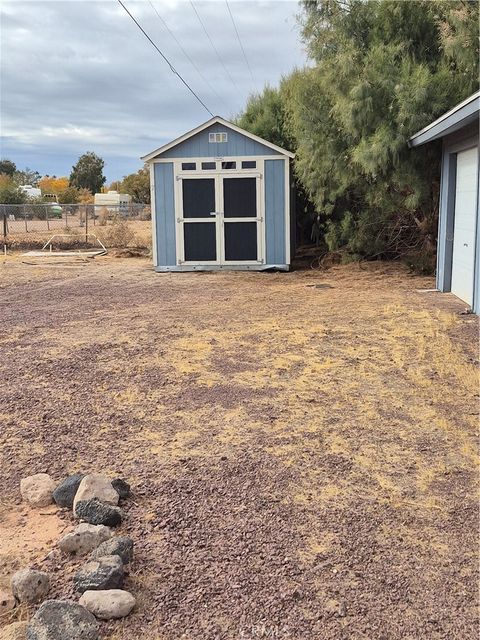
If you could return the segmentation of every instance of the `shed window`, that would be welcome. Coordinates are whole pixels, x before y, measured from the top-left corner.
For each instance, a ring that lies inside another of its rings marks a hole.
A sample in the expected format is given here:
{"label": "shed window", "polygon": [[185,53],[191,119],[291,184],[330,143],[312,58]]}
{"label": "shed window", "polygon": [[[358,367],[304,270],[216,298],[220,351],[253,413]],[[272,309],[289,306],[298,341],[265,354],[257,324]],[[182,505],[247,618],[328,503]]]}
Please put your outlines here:
{"label": "shed window", "polygon": [[228,140],[228,136],[226,132],[221,132],[219,133],[209,133],[209,143],[226,143]]}
{"label": "shed window", "polygon": [[222,162],[222,169],[227,170],[237,169],[236,168],[236,162],[229,161],[227,162]]}
{"label": "shed window", "polygon": [[216,163],[214,162],[202,162],[201,166],[202,168],[202,170],[215,170],[216,168]]}
{"label": "shed window", "polygon": [[194,162],[189,162],[185,163],[182,163],[182,170],[187,171],[192,170],[196,170],[196,163]]}
{"label": "shed window", "polygon": [[242,161],[242,169],[255,169],[256,167],[256,161]]}

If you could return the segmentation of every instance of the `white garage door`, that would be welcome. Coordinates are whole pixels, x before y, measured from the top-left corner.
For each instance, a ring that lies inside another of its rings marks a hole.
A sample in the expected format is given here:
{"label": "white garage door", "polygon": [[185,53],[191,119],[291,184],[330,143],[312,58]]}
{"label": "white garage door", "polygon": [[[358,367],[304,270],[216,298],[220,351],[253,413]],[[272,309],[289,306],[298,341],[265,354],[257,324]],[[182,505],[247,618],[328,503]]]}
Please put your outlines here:
{"label": "white garage door", "polygon": [[451,292],[471,306],[473,300],[475,251],[476,221],[476,199],[478,167],[478,151],[476,147],[457,154],[456,192],[455,197],[454,232]]}

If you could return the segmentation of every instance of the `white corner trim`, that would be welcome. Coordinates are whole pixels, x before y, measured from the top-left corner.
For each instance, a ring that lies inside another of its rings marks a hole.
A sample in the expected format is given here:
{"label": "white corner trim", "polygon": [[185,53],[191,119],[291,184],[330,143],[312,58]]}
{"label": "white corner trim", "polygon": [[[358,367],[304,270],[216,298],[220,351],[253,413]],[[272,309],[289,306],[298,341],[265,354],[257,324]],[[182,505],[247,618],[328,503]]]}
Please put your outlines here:
{"label": "white corner trim", "polygon": [[146,155],[141,157],[142,162],[149,162],[159,155],[178,145],[188,139],[199,133],[213,124],[220,124],[261,144],[277,152],[290,158],[294,158],[295,154],[253,134],[224,119],[219,116],[215,116],[206,122],[193,129],[179,137]]}
{"label": "white corner trim", "polygon": [[156,216],[155,187],[155,165],[150,163],[150,182],[151,204],[151,215],[152,237],[152,253],[153,263],[156,268],[158,266],[157,247],[157,243],[156,222],[157,224]]}

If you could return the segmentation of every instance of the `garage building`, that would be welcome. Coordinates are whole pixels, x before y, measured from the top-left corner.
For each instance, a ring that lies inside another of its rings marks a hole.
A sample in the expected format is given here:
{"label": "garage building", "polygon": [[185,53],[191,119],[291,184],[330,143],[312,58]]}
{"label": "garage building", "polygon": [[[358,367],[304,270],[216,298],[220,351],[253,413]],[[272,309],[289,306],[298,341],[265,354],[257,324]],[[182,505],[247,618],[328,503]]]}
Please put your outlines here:
{"label": "garage building", "polygon": [[217,116],[142,158],[150,167],[154,267],[158,271],[180,271],[233,269],[256,270],[273,269],[288,270],[291,262],[292,220],[290,189],[290,160],[294,154],[254,135]]}
{"label": "garage building", "polygon": [[451,292],[470,306],[475,313],[480,313],[480,235],[479,212],[479,126],[480,92],[477,92],[411,137],[409,143],[411,147],[416,147],[438,139],[443,140],[437,259],[437,288],[443,292]]}

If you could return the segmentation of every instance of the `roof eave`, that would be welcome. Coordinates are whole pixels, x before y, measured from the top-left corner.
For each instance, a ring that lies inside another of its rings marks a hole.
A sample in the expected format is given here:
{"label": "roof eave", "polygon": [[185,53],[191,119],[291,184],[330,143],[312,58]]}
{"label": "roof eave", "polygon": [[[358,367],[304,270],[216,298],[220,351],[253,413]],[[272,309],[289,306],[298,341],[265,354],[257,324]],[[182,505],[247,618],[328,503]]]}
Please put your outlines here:
{"label": "roof eave", "polygon": [[414,148],[443,137],[452,133],[477,120],[480,108],[480,92],[477,92],[459,104],[419,131],[409,138],[408,143],[409,147]]}

